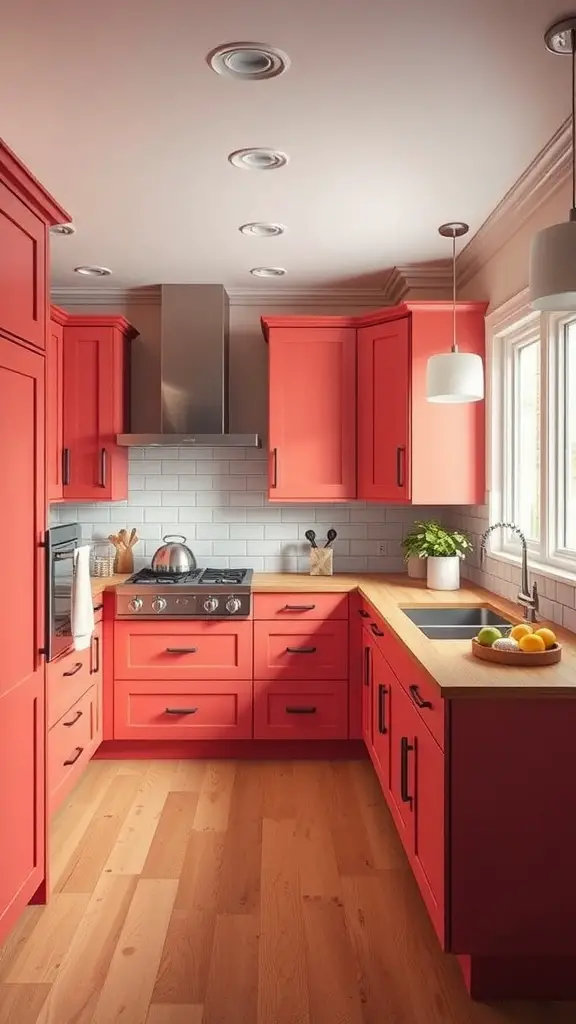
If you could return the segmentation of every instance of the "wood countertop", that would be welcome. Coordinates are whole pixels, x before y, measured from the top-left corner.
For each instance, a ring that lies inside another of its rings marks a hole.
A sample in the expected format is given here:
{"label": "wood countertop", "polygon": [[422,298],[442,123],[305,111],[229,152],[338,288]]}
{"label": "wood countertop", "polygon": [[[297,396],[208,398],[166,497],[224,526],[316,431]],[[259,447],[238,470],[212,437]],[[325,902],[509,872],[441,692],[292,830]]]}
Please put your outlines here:
{"label": "wood countertop", "polygon": [[[307,574],[289,573],[254,573],[252,584],[254,593],[347,593],[357,589],[371,604],[416,662],[431,675],[445,698],[489,692],[500,695],[543,695],[576,696],[576,635],[554,624],[550,624],[563,648],[562,661],[556,665],[539,668],[519,668],[482,662],[471,654],[470,640],[429,640],[403,613],[402,608],[431,605],[444,606],[489,605],[502,613],[512,621],[521,621],[522,617],[518,606],[465,580],[460,591],[444,592],[428,590],[424,581],[412,580],[405,575],[379,574],[336,574],[331,577],[312,577]],[[92,580],[94,596],[123,583],[127,576],[116,576]],[[543,620],[539,625],[548,625]]]}

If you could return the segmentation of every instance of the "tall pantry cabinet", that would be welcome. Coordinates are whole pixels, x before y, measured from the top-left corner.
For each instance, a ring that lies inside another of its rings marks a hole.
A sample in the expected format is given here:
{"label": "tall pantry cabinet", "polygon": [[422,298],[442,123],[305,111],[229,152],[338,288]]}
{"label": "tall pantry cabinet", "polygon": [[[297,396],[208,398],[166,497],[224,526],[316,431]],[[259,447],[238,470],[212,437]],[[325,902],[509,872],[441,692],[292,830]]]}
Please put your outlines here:
{"label": "tall pantry cabinet", "polygon": [[45,664],[42,652],[44,641],[44,555],[42,546],[46,527],[45,474],[45,357],[47,337],[48,231],[50,225],[70,221],[70,217],[48,194],[11,151],[0,140],[0,449],[2,466],[0,512],[0,534],[3,546],[0,597],[0,636],[2,655],[0,663],[0,944],[6,936],[29,901],[43,902],[46,873],[45,832]]}

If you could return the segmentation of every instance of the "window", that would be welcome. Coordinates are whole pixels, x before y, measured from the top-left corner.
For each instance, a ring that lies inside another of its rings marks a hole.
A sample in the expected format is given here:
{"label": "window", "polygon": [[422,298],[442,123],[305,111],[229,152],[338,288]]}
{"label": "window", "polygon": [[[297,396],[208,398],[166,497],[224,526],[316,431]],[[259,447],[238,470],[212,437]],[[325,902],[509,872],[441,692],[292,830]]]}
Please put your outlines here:
{"label": "window", "polygon": [[[512,313],[499,319],[498,311],[488,319],[488,348],[492,370],[488,405],[491,440],[490,501],[490,521],[513,521],[526,534],[531,560],[542,566],[576,574],[576,315],[542,314],[530,311],[527,296],[523,295]],[[507,532],[501,539],[499,549],[493,542],[492,552],[516,557],[520,551],[517,536]]]}

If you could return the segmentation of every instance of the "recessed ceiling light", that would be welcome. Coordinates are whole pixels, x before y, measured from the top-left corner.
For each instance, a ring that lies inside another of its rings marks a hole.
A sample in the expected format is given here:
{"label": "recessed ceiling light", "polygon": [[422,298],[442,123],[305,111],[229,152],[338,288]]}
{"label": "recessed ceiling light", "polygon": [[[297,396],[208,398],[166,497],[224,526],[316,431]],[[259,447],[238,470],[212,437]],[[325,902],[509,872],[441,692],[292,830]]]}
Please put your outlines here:
{"label": "recessed ceiling light", "polygon": [[289,158],[286,154],[272,149],[264,148],[247,148],[235,151],[229,154],[228,159],[230,163],[239,168],[253,170],[262,170],[277,169],[286,165]]}
{"label": "recessed ceiling light", "polygon": [[274,278],[286,275],[287,271],[281,267],[257,267],[250,270],[251,275],[260,278]]}
{"label": "recessed ceiling light", "polygon": [[67,223],[69,224],[60,224],[54,225],[50,227],[50,232],[53,234],[63,236],[68,236],[72,235],[76,232],[76,228],[73,224]]}
{"label": "recessed ceiling light", "polygon": [[286,54],[279,50],[266,44],[247,42],[232,42],[220,46],[207,55],[207,60],[212,69],[219,74],[246,80],[261,80],[275,77],[283,73],[290,65],[290,59]]}
{"label": "recessed ceiling light", "polygon": [[245,235],[262,238],[276,237],[284,233],[285,229],[284,225],[268,222],[250,222],[240,226],[239,231]]}
{"label": "recessed ceiling light", "polygon": [[103,266],[91,265],[85,265],[73,268],[75,272],[83,276],[104,277],[112,274],[112,270]]}

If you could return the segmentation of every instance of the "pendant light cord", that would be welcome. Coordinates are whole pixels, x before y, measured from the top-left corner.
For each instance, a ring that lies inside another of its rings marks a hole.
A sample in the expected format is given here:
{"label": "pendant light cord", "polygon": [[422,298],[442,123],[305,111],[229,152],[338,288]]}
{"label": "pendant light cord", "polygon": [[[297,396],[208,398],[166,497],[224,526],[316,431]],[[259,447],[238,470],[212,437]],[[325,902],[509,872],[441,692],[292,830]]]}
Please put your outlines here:
{"label": "pendant light cord", "polygon": [[452,251],[453,273],[453,335],[452,352],[457,354],[458,350],[456,339],[456,230],[454,230],[452,236]]}

